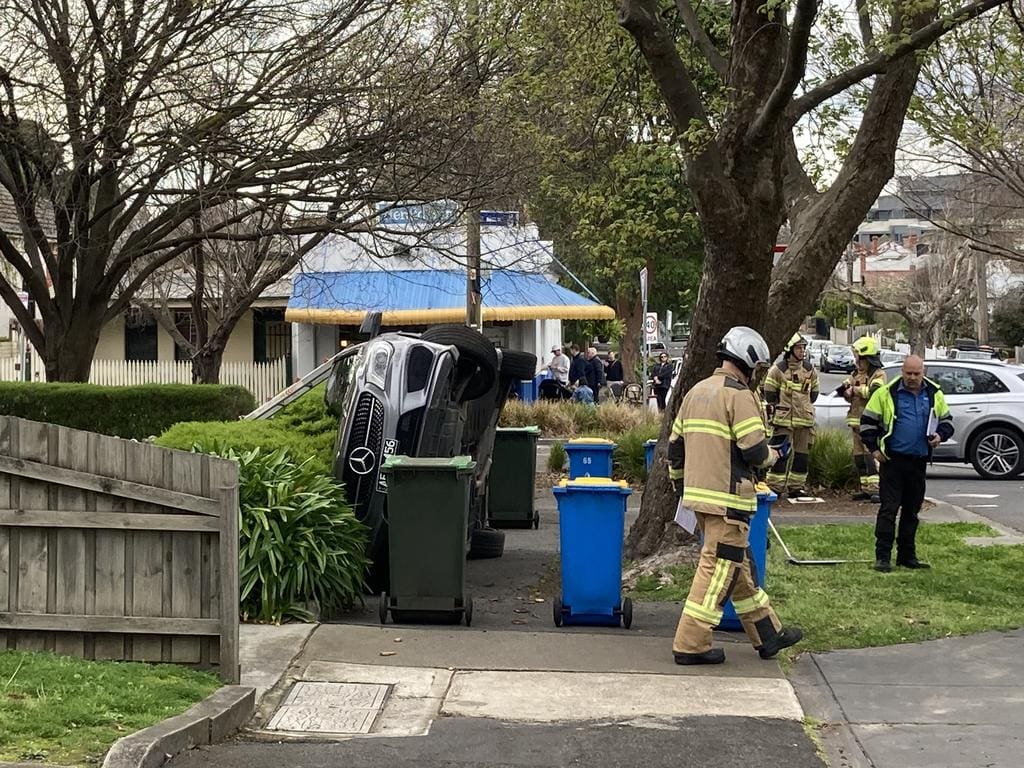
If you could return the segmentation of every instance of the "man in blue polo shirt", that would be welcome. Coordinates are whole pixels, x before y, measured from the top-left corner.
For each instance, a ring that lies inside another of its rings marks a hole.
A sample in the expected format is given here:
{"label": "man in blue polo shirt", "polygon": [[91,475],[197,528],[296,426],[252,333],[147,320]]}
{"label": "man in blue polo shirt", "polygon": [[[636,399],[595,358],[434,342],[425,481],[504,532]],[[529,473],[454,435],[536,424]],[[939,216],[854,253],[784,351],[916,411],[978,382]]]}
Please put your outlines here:
{"label": "man in blue polo shirt", "polygon": [[[926,468],[932,449],[953,435],[952,419],[942,392],[936,384],[925,378],[923,360],[914,354],[905,358],[901,376],[875,391],[861,416],[860,437],[880,466],[880,506],[875,527],[876,549],[875,569],[881,572],[891,572],[891,553],[895,538],[897,549],[897,565],[913,569],[928,568],[928,564],[917,559],[916,534],[919,513],[925,496]],[[899,516],[898,532],[896,528],[897,512]]]}

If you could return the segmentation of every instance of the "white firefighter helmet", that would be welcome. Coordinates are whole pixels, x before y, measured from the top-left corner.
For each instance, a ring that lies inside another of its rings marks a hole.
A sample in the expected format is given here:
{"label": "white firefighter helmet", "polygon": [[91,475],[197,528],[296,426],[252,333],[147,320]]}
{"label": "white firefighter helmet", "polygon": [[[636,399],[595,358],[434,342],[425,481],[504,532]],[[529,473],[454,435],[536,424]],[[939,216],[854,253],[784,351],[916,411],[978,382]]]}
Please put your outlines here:
{"label": "white firefighter helmet", "polygon": [[760,334],[748,326],[737,326],[730,329],[722,339],[718,347],[717,353],[720,358],[728,359],[739,365],[748,372],[752,372],[760,365],[767,365],[770,361],[770,353],[768,345]]}

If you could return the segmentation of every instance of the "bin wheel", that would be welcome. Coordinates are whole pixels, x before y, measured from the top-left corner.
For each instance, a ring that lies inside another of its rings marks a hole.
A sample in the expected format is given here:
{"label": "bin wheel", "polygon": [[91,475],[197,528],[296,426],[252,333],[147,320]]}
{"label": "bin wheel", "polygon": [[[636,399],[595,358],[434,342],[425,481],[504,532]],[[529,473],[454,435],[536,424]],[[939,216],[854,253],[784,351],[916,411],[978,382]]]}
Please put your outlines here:
{"label": "bin wheel", "polygon": [[561,597],[555,597],[553,603],[553,619],[556,627],[561,627],[563,623],[563,605]]}
{"label": "bin wheel", "polygon": [[378,606],[379,618],[382,625],[386,624],[388,611],[388,598],[386,592],[382,592],[379,597]]}
{"label": "bin wheel", "polygon": [[533,527],[535,530],[539,528],[539,523],[540,517],[539,512],[535,511],[533,518]]}
{"label": "bin wheel", "polygon": [[471,626],[473,614],[473,602],[472,597],[468,596],[465,598],[464,615],[464,620],[467,627]]}
{"label": "bin wheel", "polygon": [[633,616],[633,606],[632,601],[629,597],[625,597],[622,602],[621,614],[622,624],[625,629],[629,629],[631,627]]}

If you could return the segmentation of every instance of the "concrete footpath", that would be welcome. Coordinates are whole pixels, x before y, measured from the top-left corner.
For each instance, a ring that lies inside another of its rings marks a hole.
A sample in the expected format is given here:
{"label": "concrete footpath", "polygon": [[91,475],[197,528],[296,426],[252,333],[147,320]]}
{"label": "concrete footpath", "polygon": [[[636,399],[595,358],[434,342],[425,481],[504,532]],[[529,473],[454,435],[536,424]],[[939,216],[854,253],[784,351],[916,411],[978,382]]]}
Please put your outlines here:
{"label": "concrete footpath", "polygon": [[[802,655],[787,679],[777,663],[760,660],[741,634],[719,634],[715,641],[727,650],[725,666],[688,668],[673,665],[669,646],[681,606],[671,603],[641,603],[635,607],[633,629],[553,627],[550,598],[558,593],[556,512],[548,494],[538,494],[541,530],[509,530],[504,558],[469,562],[466,581],[475,603],[473,627],[380,624],[373,604],[333,624],[242,628],[242,683],[258,686],[259,706],[249,729],[233,742],[180,755],[170,765],[254,768],[289,766],[411,767],[474,766],[642,766],[646,768],[716,765],[821,767],[823,751],[833,768],[882,768],[1019,766],[1024,708],[1022,632],[997,633],[886,648]],[[934,521],[981,519],[974,514],[939,503],[927,516]],[[634,516],[639,499],[633,497],[629,517]]]}
{"label": "concrete footpath", "polygon": [[[467,563],[467,586],[474,599],[473,625],[379,625],[375,602],[345,617],[344,623],[242,628],[242,683],[256,685],[261,700],[251,727],[234,742],[181,755],[171,765],[253,768],[295,766],[564,766],[671,768],[711,764],[821,768],[815,745],[804,729],[802,707],[777,662],[761,660],[742,635],[722,634],[717,641],[726,648],[728,663],[718,667],[678,667],[671,658],[671,639],[680,610],[679,604],[641,604],[635,607],[633,629],[553,626],[551,598],[558,593],[558,518],[550,493],[539,494],[540,530],[508,530],[504,557]],[[636,495],[630,501],[630,522],[640,502]]]}

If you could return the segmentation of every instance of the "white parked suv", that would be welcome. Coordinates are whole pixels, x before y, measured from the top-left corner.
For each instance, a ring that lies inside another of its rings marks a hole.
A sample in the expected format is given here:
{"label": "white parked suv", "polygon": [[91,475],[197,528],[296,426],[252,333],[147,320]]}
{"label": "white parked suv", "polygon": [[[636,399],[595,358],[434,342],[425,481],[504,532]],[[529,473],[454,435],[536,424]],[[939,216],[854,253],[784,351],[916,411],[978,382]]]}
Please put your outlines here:
{"label": "white parked suv", "polygon": [[[1003,479],[1015,477],[1024,472],[1024,367],[1002,363],[994,360],[930,360],[925,363],[927,376],[941,388],[952,414],[955,432],[952,439],[940,445],[934,452],[934,461],[970,463],[984,479]],[[846,428],[845,419],[848,403],[833,392],[823,392],[815,403],[818,428]],[[900,365],[887,365],[884,369],[888,381],[900,375]]]}

